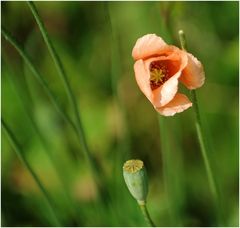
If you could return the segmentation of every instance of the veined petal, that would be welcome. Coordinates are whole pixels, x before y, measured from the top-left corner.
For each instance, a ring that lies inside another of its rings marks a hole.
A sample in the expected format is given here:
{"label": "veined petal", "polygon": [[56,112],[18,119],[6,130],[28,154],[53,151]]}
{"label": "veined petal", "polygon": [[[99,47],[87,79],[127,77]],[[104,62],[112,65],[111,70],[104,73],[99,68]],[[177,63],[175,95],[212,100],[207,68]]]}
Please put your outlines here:
{"label": "veined petal", "polygon": [[201,87],[204,83],[205,79],[205,75],[203,67],[200,61],[191,54],[189,53],[187,54],[188,58],[188,63],[181,76],[179,80],[189,89],[195,89]]}
{"label": "veined petal", "polygon": [[132,55],[135,60],[144,59],[151,56],[158,54],[161,51],[168,46],[163,40],[162,38],[157,36],[154,34],[147,34],[149,35],[144,35],[144,36],[138,39],[132,51]]}
{"label": "veined petal", "polygon": [[190,100],[183,94],[177,93],[175,96],[169,103],[162,107],[155,107],[155,108],[161,115],[168,116],[172,116],[178,113],[182,112],[192,106],[192,104]]}

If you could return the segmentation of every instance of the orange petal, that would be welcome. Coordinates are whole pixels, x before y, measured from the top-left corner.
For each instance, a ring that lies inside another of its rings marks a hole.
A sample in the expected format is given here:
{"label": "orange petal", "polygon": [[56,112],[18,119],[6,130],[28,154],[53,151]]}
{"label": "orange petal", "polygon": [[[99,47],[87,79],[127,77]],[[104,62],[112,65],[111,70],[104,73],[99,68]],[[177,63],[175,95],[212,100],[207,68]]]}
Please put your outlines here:
{"label": "orange petal", "polygon": [[166,105],[162,107],[157,108],[156,106],[155,108],[161,115],[168,116],[172,116],[178,113],[182,112],[192,106],[192,104],[188,98],[183,94],[177,93],[173,99]]}
{"label": "orange petal", "polygon": [[163,40],[161,37],[159,37],[154,34],[148,34],[138,39],[133,49],[132,54],[132,55],[135,60],[144,59],[151,56],[158,54],[159,54],[159,52],[168,46]]}
{"label": "orange petal", "polygon": [[180,77],[181,73],[182,72],[178,72],[167,81],[161,86],[153,91],[152,101],[153,105],[157,107],[166,105],[168,103],[173,99],[178,90],[178,78]]}
{"label": "orange petal", "polygon": [[[168,56],[167,57],[163,56],[147,59],[149,60],[144,61],[145,65],[145,69],[149,69],[149,66],[152,61],[163,60],[167,60],[171,61],[175,68],[178,68],[174,75],[163,84],[163,85],[156,89],[152,91],[152,95],[150,99],[149,99],[155,107],[158,107],[163,106],[170,102],[174,97],[178,90],[178,80],[182,73],[182,70],[186,67],[187,63],[187,56],[184,52],[177,48],[176,47],[175,51]],[[148,78],[150,78],[150,74],[148,70]]]}
{"label": "orange petal", "polygon": [[188,58],[188,63],[186,67],[183,71],[182,75],[179,80],[189,89],[195,89],[201,87],[204,83],[205,79],[205,75],[203,67],[200,61],[191,54],[189,53],[187,54]]}
{"label": "orange petal", "polygon": [[146,67],[143,61],[143,60],[139,59],[141,60],[136,61],[134,65],[135,77],[138,85],[141,90],[150,101],[151,103],[152,92],[149,81],[149,72],[148,67],[146,70]]}

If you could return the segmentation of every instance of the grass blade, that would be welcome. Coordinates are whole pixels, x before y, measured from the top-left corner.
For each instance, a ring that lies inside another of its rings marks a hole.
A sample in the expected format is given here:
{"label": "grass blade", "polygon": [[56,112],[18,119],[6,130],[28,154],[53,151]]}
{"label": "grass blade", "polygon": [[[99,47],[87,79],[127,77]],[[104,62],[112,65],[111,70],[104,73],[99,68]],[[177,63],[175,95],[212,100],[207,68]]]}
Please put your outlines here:
{"label": "grass blade", "polygon": [[76,128],[78,136],[82,149],[83,152],[88,162],[95,179],[95,181],[98,187],[100,186],[99,179],[100,170],[97,166],[97,165],[94,161],[92,154],[90,152],[86,139],[81,120],[80,115],[75,97],[66,74],[62,63],[49,37],[48,33],[42,20],[40,17],[38,12],[33,2],[29,1],[27,3],[38,25],[48,49],[54,62],[60,77],[62,80],[71,105],[73,110],[76,121]]}
{"label": "grass blade", "polygon": [[22,162],[26,168],[30,173],[41,191],[50,209],[54,219],[54,224],[57,226],[61,226],[61,223],[55,211],[55,207],[47,191],[41,182],[37,175],[32,168],[25,157],[23,152],[22,149],[22,148],[15,137],[12,132],[3,119],[1,119],[2,126],[5,131],[8,138],[13,147],[19,158]]}
{"label": "grass blade", "polygon": [[[45,136],[41,131],[39,127],[31,110],[32,110],[32,105],[29,105],[30,95],[30,93],[28,93],[24,95],[24,91],[26,92],[24,85],[22,85],[13,79],[15,78],[10,76],[12,73],[12,71],[9,75],[14,86],[18,98],[21,104],[22,105],[26,115],[30,121],[31,124],[34,131],[38,137],[43,147],[45,153],[49,159],[52,164],[55,171],[60,181],[61,187],[67,200],[68,205],[69,209],[69,213],[77,223],[79,216],[76,215],[77,209],[75,211],[75,204],[69,192],[70,191],[67,182],[66,178],[62,174],[63,169],[56,158],[54,156],[50,147],[48,139]],[[10,68],[5,62],[4,65],[6,65],[5,70],[7,70],[10,72]]]}
{"label": "grass blade", "polygon": [[57,101],[57,100],[55,96],[50,89],[47,82],[46,81],[33,64],[31,60],[20,45],[16,40],[6,29],[2,27],[1,30],[1,32],[5,38],[18,52],[24,60],[33,74],[37,79],[42,86],[49,97],[51,101],[56,109],[66,122],[68,122],[74,129],[76,131],[75,125],[74,124],[70,118],[63,112],[60,106]]}

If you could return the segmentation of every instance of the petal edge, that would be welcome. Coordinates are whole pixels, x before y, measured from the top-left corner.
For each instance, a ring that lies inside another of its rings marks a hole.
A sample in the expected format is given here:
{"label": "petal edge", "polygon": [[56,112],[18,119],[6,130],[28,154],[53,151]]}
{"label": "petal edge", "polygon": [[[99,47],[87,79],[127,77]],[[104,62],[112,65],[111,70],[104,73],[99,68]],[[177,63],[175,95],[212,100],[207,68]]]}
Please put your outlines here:
{"label": "petal edge", "polygon": [[205,79],[205,75],[203,67],[200,61],[195,57],[191,54],[189,53],[187,54],[188,58],[188,63],[183,72],[179,80],[189,89],[191,90],[194,89],[201,87],[204,83]]}
{"label": "petal edge", "polygon": [[192,104],[190,100],[184,94],[178,93],[177,93],[173,99],[166,105],[162,107],[158,107],[160,108],[155,107],[155,108],[161,115],[166,116],[172,116],[178,113],[182,112],[192,106]]}
{"label": "petal edge", "polygon": [[144,59],[151,56],[156,54],[161,50],[168,46],[161,37],[160,37],[155,34],[148,34],[138,39],[132,51],[132,56],[135,60]]}

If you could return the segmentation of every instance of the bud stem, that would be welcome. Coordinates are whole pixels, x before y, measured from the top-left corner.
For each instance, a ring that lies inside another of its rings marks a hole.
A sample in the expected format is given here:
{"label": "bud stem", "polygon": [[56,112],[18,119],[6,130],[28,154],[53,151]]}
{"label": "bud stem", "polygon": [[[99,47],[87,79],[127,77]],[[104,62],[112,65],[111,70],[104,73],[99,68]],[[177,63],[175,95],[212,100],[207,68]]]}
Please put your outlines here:
{"label": "bud stem", "polygon": [[154,223],[153,222],[147,209],[145,201],[138,201],[139,206],[146,222],[147,222],[150,227],[155,227]]}

